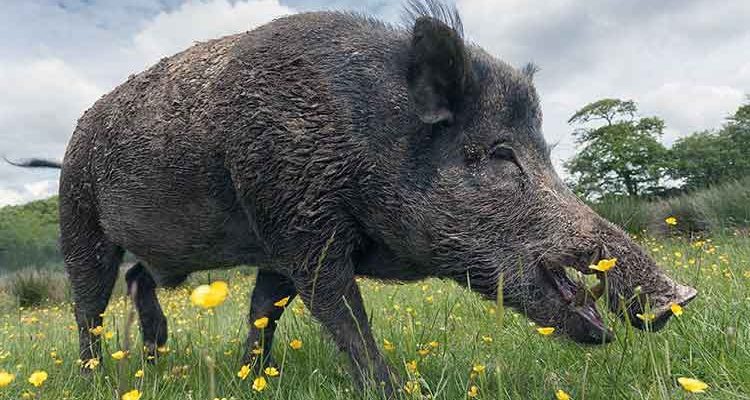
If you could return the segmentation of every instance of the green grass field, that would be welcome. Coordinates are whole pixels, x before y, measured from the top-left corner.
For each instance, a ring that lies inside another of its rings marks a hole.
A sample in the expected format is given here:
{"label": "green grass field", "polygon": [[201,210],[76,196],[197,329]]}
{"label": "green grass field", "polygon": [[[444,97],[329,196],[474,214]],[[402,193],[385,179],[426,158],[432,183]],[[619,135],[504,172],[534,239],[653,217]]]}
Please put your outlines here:
{"label": "green grass field", "polygon": [[[364,280],[360,281],[378,342],[391,364],[413,393],[399,393],[404,398],[462,399],[469,397],[470,388],[476,385],[476,399],[554,399],[556,390],[564,390],[574,399],[750,399],[750,238],[730,235],[710,241],[684,240],[658,241],[638,238],[673,276],[699,289],[699,297],[660,333],[648,334],[610,320],[618,339],[607,346],[580,346],[562,337],[540,335],[526,318],[510,310],[503,310],[454,284],[433,280],[407,285],[393,285]],[[135,350],[119,362],[109,355],[121,349],[129,305],[122,295],[113,299],[106,313],[103,334],[105,358],[89,378],[81,377],[77,360],[77,338],[69,302],[31,309],[6,308],[0,319],[0,369],[15,375],[15,380],[0,390],[1,399],[119,399],[118,388],[143,392],[140,400],[163,399],[324,399],[378,398],[376,393],[359,393],[352,387],[346,359],[298,301],[290,303],[278,329],[274,352],[282,373],[275,377],[267,377],[267,386],[260,393],[252,389],[254,374],[239,379],[239,358],[246,331],[246,316],[253,277],[236,270],[212,276],[230,281],[230,296],[225,303],[211,311],[199,310],[188,301],[191,288],[207,280],[207,275],[195,276],[185,288],[158,293],[170,323],[168,348],[153,366],[142,358],[138,328],[131,329]],[[678,377],[695,377],[710,385],[705,393],[687,393],[677,382]],[[36,370],[47,371],[48,379],[38,388],[27,381]],[[301,340],[302,347],[295,350],[288,345],[294,339]],[[136,377],[136,371],[143,369],[143,377]]]}

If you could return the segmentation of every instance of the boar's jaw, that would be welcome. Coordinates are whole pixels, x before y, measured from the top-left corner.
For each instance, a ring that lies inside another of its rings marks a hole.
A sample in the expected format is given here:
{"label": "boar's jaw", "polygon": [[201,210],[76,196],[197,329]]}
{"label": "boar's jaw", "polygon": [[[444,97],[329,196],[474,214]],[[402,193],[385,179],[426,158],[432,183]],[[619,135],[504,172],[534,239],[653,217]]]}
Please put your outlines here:
{"label": "boar's jaw", "polygon": [[568,277],[563,268],[555,267],[540,266],[541,274],[546,285],[552,288],[560,298],[554,301],[559,302],[558,306],[560,315],[557,324],[561,331],[579,343],[600,344],[610,342],[613,338],[612,331],[606,327],[603,319],[596,307],[596,296],[580,281],[576,284]]}

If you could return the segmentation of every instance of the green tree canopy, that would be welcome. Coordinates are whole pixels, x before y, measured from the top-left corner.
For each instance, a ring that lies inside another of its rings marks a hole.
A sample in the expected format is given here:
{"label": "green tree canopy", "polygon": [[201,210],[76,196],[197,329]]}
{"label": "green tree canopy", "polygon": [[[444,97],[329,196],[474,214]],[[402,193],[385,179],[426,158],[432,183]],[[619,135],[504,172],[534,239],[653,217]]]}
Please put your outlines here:
{"label": "green tree canopy", "polygon": [[607,195],[623,195],[638,196],[656,193],[662,189],[661,183],[668,165],[667,150],[659,141],[664,129],[664,122],[656,117],[637,118],[637,104],[631,100],[603,99],[584,106],[571,117],[568,122],[580,126],[573,134],[580,151],[564,166],[570,174],[569,183],[578,194],[586,198],[598,198]]}
{"label": "green tree canopy", "polygon": [[729,117],[726,124],[720,130],[695,133],[677,140],[670,151],[672,160],[669,171],[670,176],[674,179],[684,182],[684,188],[689,189],[699,188],[730,180],[738,180],[750,175],[750,103],[740,106],[733,115]]}

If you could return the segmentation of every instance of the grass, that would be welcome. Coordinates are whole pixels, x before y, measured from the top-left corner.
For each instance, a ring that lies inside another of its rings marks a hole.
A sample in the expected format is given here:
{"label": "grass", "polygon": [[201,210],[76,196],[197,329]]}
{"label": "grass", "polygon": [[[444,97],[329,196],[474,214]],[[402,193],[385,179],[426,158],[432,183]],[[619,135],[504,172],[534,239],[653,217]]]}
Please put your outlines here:
{"label": "grass", "polygon": [[746,229],[750,224],[750,177],[742,180],[729,182],[664,199],[656,200],[628,197],[614,197],[606,198],[591,205],[600,215],[631,233],[647,231],[655,235],[663,235],[674,232],[674,229],[667,231],[663,220],[670,216],[676,217],[680,222],[677,230],[683,233],[690,232],[719,232],[737,229]]}
{"label": "grass", "polygon": [[[477,386],[480,399],[552,399],[559,388],[575,399],[750,399],[750,238],[738,235],[702,240],[639,238],[672,276],[699,289],[701,295],[660,333],[646,334],[611,320],[618,339],[608,346],[581,346],[561,337],[540,335],[523,316],[483,300],[454,284],[433,280],[407,285],[389,285],[367,280],[360,281],[378,342],[390,341],[395,349],[383,353],[404,382],[417,382],[422,395],[451,400],[467,398],[469,387]],[[56,303],[30,309],[9,307],[0,316],[0,369],[16,374],[16,380],[0,390],[1,399],[115,399],[120,380],[126,390],[137,389],[143,392],[142,399],[208,399],[211,376],[206,356],[212,358],[217,398],[233,399],[337,399],[378,398],[374,393],[358,393],[351,384],[346,360],[297,299],[289,305],[278,329],[274,352],[282,370],[279,377],[267,377],[268,385],[260,394],[252,389],[253,375],[242,381],[238,376],[240,350],[246,334],[245,321],[253,277],[235,269],[222,276],[230,282],[229,300],[212,311],[197,310],[188,300],[191,288],[207,280],[207,274],[194,277],[186,287],[158,293],[170,323],[168,350],[151,366],[137,349],[125,360],[115,361],[109,354],[121,349],[128,306],[124,297],[114,298],[106,312],[104,330],[113,336],[104,340],[105,360],[88,379],[79,375],[77,360],[77,339],[70,303]],[[697,378],[711,385],[705,394],[687,394],[675,380],[682,376]],[[34,370],[45,370],[50,378],[38,389],[26,381]],[[295,338],[303,341],[302,349],[292,350],[288,344]],[[139,332],[131,330],[136,349],[140,348]],[[485,366],[482,373],[471,373],[475,365]],[[144,369],[143,379],[134,377],[138,369]],[[416,360],[416,373],[406,365]],[[399,397],[420,398],[402,392]]]}

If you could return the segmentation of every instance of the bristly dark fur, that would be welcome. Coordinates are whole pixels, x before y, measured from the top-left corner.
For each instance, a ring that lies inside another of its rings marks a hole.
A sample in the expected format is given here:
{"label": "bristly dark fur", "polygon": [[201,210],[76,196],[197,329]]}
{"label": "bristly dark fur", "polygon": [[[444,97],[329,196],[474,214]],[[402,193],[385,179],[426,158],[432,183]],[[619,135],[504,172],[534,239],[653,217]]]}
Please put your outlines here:
{"label": "bristly dark fur", "polygon": [[529,62],[521,68],[521,72],[531,80],[533,81],[533,79],[536,73],[540,71],[540,67],[533,63],[534,62]]}
{"label": "bristly dark fur", "polygon": [[438,20],[444,23],[456,31],[460,37],[463,37],[463,25],[457,9],[454,5],[447,5],[438,0],[408,0],[404,6],[404,13],[402,19],[402,23],[407,29],[411,29],[417,19],[421,17],[430,17]]}

